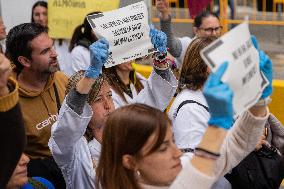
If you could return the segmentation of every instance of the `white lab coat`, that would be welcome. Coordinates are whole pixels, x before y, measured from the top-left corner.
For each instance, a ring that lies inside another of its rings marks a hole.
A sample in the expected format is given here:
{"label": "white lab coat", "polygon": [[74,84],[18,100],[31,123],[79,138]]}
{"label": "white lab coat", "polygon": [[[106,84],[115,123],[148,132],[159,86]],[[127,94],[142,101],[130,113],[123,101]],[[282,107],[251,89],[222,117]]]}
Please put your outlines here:
{"label": "white lab coat", "polygon": [[[90,106],[85,102],[83,112],[80,116],[72,110],[66,103],[65,99],[59,113],[58,121],[52,126],[51,135],[49,142],[49,146],[55,160],[62,171],[66,184],[66,189],[73,189],[82,188],[91,189],[95,188],[95,173],[89,147],[85,138],[83,135],[92,116],[92,111]],[[216,161],[216,165],[213,178],[201,173],[192,166],[189,159],[183,164],[183,168],[171,186],[162,188],[177,189],[175,188],[186,189],[189,187],[193,189],[209,189],[216,179],[226,173],[234,167],[254,149],[263,131],[264,126],[269,115],[269,112],[264,118],[254,117],[250,112],[245,112],[235,123],[233,127],[228,133],[226,138],[224,141],[220,151],[221,157]],[[143,189],[157,188],[157,189],[162,187],[148,186],[144,185]]]}
{"label": "white lab coat", "polygon": [[174,101],[169,111],[169,116],[173,123],[173,130],[174,134],[175,142],[180,149],[184,148],[188,148],[195,149],[200,142],[205,131],[208,126],[207,122],[209,121],[210,115],[208,111],[203,107],[195,103],[188,103],[183,105],[179,111],[177,115],[176,113],[178,108],[181,103],[186,100],[193,100],[207,107],[208,105],[204,96],[201,90],[194,91],[187,89],[183,89],[177,96]]}
{"label": "white lab coat", "polygon": [[[100,152],[100,144],[94,139],[88,144],[84,136],[87,126],[92,116],[92,111],[90,106],[89,106],[86,101],[82,115],[78,115],[66,104],[66,100],[64,100],[56,123],[52,127],[52,133],[49,142],[49,147],[55,160],[62,171],[66,184],[66,189],[75,189],[83,187],[86,188],[94,188],[95,177],[95,173],[93,170],[93,160],[98,161]],[[144,88],[135,99],[131,103],[144,103],[155,107],[166,108],[177,88],[177,80],[170,71],[170,82],[166,81],[154,71],[153,71],[144,86]]]}
{"label": "white lab coat", "polygon": [[84,188],[88,189],[95,188],[95,172],[93,168],[93,163],[87,141],[85,137],[83,136],[86,130],[87,126],[91,119],[93,113],[89,104],[86,102],[81,116],[76,113],[66,104],[66,100],[65,99],[61,107],[57,122],[54,123],[51,130],[51,137],[48,144],[54,158],[56,162],[61,170],[65,180],[67,189],[73,189]]}
{"label": "white lab coat", "polygon": [[[170,76],[170,78],[169,82],[164,79],[158,74],[153,70],[147,80],[142,76],[139,74],[137,78],[139,78],[142,83],[144,87],[144,89],[140,91],[139,95],[132,83],[130,86],[132,92],[133,98],[132,98],[125,93],[124,94],[125,97],[127,101],[127,104],[113,89],[112,92],[112,97],[114,102],[115,108],[116,108],[129,104],[139,102],[139,103],[143,103],[156,108],[162,111],[166,109],[175,93],[178,83],[178,82],[175,77],[171,71],[168,71]],[[151,91],[150,93],[148,92]]]}

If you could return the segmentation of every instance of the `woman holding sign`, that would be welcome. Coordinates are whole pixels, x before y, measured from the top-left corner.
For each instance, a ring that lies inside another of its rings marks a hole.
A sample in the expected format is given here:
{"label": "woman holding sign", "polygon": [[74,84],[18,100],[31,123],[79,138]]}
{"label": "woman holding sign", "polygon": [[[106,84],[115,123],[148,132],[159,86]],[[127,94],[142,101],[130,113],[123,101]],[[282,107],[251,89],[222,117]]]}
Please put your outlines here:
{"label": "woman holding sign", "polygon": [[117,108],[132,102],[133,100],[144,87],[147,81],[147,79],[140,74],[135,71],[132,66],[132,61],[124,63],[109,68],[105,68],[103,71],[107,76],[109,79],[112,91],[114,103],[116,108]]}
{"label": "woman holding sign", "polygon": [[[87,70],[78,72],[71,77],[68,84],[67,89],[68,94],[60,110],[59,120],[52,128],[52,134],[49,142],[49,146],[52,152],[54,159],[61,169],[66,181],[67,188],[80,188],[83,186],[86,188],[94,188],[95,173],[94,169],[97,165],[100,154],[102,135],[106,120],[110,114],[114,111],[114,105],[110,88],[105,76],[101,75],[102,67],[107,60],[109,44],[105,39],[101,39],[90,46],[91,64]],[[137,102],[145,103],[163,109],[167,106],[174,94],[177,86],[177,81],[167,68],[163,73],[171,78],[171,80],[164,79],[159,74],[155,74],[147,83],[144,88],[138,96]],[[151,36],[154,47],[160,50],[165,50],[166,48],[164,41],[166,41],[165,34],[159,31],[154,30]],[[166,67],[163,63],[156,62],[155,65],[160,68]]]}
{"label": "woman holding sign", "polygon": [[[108,68],[104,68],[103,71],[106,75],[108,77],[109,81],[112,91],[115,108],[118,108],[128,104],[134,103],[139,98],[139,94],[148,83],[148,80],[139,73],[134,70],[132,66],[132,61],[124,63]],[[153,79],[157,74],[161,76],[165,79],[169,81],[173,75],[169,69],[169,64],[167,59],[163,58],[159,63],[161,63],[166,66],[162,68],[155,66],[155,62],[153,65],[154,68],[150,75],[150,79]],[[164,111],[166,107],[164,106],[155,106],[162,111]],[[154,62],[160,61],[155,59]],[[166,73],[165,71],[169,72],[170,74]]]}
{"label": "woman holding sign", "polygon": [[[203,93],[208,103],[210,110],[210,117],[206,131],[191,160],[187,157],[182,157],[182,153],[177,147],[174,142],[171,126],[171,122],[166,115],[159,111],[150,107],[139,104],[134,104],[120,108],[111,114],[107,120],[105,129],[103,134],[102,153],[97,170],[97,187],[104,189],[122,189],[126,188],[133,189],[177,189],[187,188],[196,189],[210,188],[216,179],[224,174],[237,164],[251,151],[253,150],[261,134],[269,114],[266,106],[257,107],[253,107],[248,111],[241,115],[232,128],[233,116],[233,109],[232,105],[233,93],[227,84],[222,83],[221,79],[227,67],[226,62],[218,69],[216,73],[212,73],[204,87]],[[181,157],[184,163],[182,166]]]}

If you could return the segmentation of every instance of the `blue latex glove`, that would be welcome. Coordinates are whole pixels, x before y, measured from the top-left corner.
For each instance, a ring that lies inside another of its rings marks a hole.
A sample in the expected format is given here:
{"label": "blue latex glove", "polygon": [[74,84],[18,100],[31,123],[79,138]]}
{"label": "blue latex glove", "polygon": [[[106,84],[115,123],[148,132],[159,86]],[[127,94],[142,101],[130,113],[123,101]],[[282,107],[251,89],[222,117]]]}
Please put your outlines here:
{"label": "blue latex glove", "polygon": [[256,37],[252,35],[251,38],[252,41],[254,46],[258,51],[259,52],[259,56],[260,62],[259,61],[260,69],[265,76],[268,80],[269,81],[269,85],[263,90],[262,94],[261,99],[263,99],[271,95],[272,93],[272,85],[273,73],[272,62],[270,58],[261,50],[259,48],[258,43]]}
{"label": "blue latex glove", "polygon": [[159,30],[158,30],[151,28],[150,29],[150,35],[151,41],[154,46],[154,48],[158,50],[159,52],[166,53],[167,49],[167,37],[165,33]]}
{"label": "blue latex glove", "polygon": [[86,70],[85,75],[86,77],[91,78],[97,78],[102,72],[102,67],[106,61],[108,57],[108,52],[109,44],[107,40],[105,39],[99,39],[99,40],[95,42],[89,46],[91,63],[90,64],[89,68]]}
{"label": "blue latex glove", "polygon": [[215,73],[211,73],[205,84],[203,91],[203,93],[209,106],[210,120],[209,118],[208,124],[213,126],[220,127],[225,129],[229,129],[232,126],[233,122],[233,107],[232,103],[233,97],[233,92],[228,85],[222,82],[221,79],[228,65],[228,62],[224,62],[218,69]]}

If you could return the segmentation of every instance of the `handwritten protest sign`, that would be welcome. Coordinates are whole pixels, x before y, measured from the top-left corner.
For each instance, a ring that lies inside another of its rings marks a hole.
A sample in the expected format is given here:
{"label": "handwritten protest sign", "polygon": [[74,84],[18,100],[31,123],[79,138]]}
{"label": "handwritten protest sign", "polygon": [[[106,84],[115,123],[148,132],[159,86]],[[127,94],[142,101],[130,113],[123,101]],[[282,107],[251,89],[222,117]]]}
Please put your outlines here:
{"label": "handwritten protest sign", "polygon": [[149,34],[150,29],[148,23],[148,12],[145,3],[142,1],[113,11],[106,12],[99,14],[88,16],[88,20],[94,30],[97,37],[100,38],[105,37],[109,42],[110,45],[109,52],[110,50],[109,57],[104,67],[109,67],[133,60],[140,57],[147,55],[155,51],[154,50]]}
{"label": "handwritten protest sign", "polygon": [[234,95],[233,100],[233,104],[235,116],[240,115],[244,111],[251,107],[257,102],[261,95],[263,90],[268,84],[267,80],[260,71],[259,66],[259,56],[257,51],[253,45],[250,34],[247,21],[236,27],[208,46],[201,51],[201,55],[203,59],[213,72],[217,70],[217,69],[224,61],[228,61],[229,63],[228,67],[222,78],[222,81],[228,84],[233,91]]}
{"label": "handwritten protest sign", "polygon": [[120,0],[48,0],[48,19],[49,35],[53,38],[62,38],[71,39],[72,35],[75,28],[82,23],[86,15],[91,12],[98,11],[107,11],[115,9],[119,7]]}

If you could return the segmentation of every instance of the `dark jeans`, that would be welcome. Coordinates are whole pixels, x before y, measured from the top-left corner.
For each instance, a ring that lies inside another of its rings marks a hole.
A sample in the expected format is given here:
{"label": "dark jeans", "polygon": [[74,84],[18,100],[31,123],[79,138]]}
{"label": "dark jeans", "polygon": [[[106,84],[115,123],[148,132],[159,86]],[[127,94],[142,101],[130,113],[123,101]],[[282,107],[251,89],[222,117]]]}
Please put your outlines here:
{"label": "dark jeans", "polygon": [[42,177],[48,180],[53,184],[56,189],[65,189],[66,187],[64,179],[60,169],[54,160],[53,157],[48,157],[50,158],[36,159],[31,159],[28,165],[28,176],[31,177]]}

